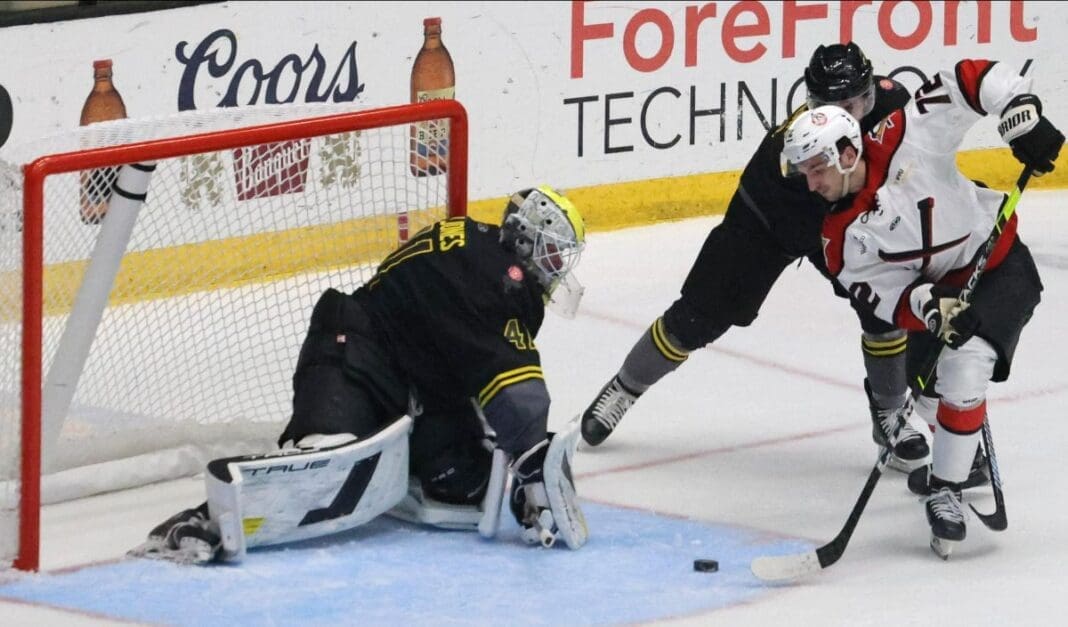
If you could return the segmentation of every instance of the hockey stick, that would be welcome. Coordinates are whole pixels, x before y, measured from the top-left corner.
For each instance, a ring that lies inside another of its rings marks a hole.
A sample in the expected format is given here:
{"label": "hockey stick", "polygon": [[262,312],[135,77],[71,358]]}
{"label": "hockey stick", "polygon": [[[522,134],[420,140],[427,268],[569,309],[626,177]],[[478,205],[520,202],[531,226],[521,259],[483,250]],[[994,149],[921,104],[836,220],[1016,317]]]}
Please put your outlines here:
{"label": "hockey stick", "polygon": [[[751,564],[751,571],[759,578],[766,581],[781,581],[799,578],[817,572],[834,564],[841,558],[888,461],[892,447],[886,447],[882,451],[844,525],[834,539],[816,549],[797,554],[756,557]],[[967,303],[994,250],[1004,227],[1014,214],[1018,201],[1032,174],[1031,168],[1025,168],[1018,179],[1015,187],[1004,202],[993,227],[976,260],[975,269],[958,297],[962,303]],[[917,379],[918,384],[897,414],[897,423],[889,439],[893,444],[913,411],[915,402],[935,371],[944,344],[940,343],[929,350],[919,371],[925,374]],[[989,517],[996,524],[999,518],[1004,521],[1004,504],[996,469],[988,421],[984,421],[983,436],[988,448],[988,462],[991,468],[997,508],[994,514],[979,517],[986,524]]]}
{"label": "hockey stick", "polygon": [[981,514],[972,503],[968,505],[985,526],[994,531],[1004,531],[1008,526],[1000,475],[994,450],[992,436],[988,416],[984,421],[982,428],[982,434],[983,442],[987,452],[987,461],[995,502],[995,511],[990,514]]}

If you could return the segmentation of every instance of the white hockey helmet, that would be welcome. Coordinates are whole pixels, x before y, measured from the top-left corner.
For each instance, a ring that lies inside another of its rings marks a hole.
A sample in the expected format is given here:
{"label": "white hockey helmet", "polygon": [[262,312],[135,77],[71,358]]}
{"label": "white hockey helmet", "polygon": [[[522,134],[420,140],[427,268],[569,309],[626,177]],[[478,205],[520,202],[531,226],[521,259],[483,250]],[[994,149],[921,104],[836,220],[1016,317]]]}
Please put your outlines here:
{"label": "white hockey helmet", "polygon": [[500,236],[502,245],[514,252],[549,294],[577,264],[585,244],[585,231],[583,219],[571,201],[559,192],[547,186],[519,191],[511,197],[504,211]]}
{"label": "white hockey helmet", "polygon": [[[833,105],[823,105],[802,113],[791,123],[785,134],[781,160],[784,176],[798,173],[798,165],[816,157],[821,157],[826,161],[826,165],[832,165],[842,174],[849,174],[855,169],[863,150],[863,145],[859,123],[844,109]],[[841,150],[850,145],[857,151],[858,159],[852,167],[844,168],[841,163]]]}

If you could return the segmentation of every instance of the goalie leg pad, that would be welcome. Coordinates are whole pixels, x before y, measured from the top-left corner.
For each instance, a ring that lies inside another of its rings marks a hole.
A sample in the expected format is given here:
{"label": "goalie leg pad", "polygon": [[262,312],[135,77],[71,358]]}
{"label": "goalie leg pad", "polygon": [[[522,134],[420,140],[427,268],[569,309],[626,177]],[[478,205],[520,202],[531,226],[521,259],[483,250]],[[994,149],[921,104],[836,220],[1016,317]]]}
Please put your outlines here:
{"label": "goalie leg pad", "polygon": [[270,454],[218,459],[209,463],[205,478],[211,519],[218,525],[222,543],[222,559],[241,560],[247,548],[304,540],[346,530],[367,522],[390,509],[406,495],[408,483],[408,436],[412,426],[412,419],[405,416],[369,438],[327,448],[308,450],[292,449]]}

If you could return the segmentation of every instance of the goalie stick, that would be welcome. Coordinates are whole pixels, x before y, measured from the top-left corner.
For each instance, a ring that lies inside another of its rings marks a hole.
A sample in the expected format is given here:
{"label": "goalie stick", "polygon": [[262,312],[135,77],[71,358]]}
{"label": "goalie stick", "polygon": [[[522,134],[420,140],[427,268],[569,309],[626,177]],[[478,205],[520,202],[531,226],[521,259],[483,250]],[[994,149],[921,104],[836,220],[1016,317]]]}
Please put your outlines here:
{"label": "goalie stick", "polygon": [[[843,527],[831,541],[813,550],[795,554],[756,557],[751,564],[751,572],[764,581],[781,581],[795,579],[820,571],[834,564],[841,558],[889,459],[891,447],[883,449]],[[1014,214],[1018,201],[1032,174],[1031,168],[1025,168],[1018,179],[1016,185],[1004,203],[976,262],[974,270],[959,296],[960,302],[967,303],[996,245],[1004,227]],[[994,514],[984,515],[972,508],[986,526],[996,531],[1005,530],[1007,523],[1002,490],[992,443],[988,419],[985,419],[982,430],[983,440],[987,450],[996,507]],[[897,424],[889,439],[894,443],[913,410],[915,401],[934,373],[944,345],[940,344],[928,352],[919,371],[925,374],[917,379],[918,385],[897,414]]]}

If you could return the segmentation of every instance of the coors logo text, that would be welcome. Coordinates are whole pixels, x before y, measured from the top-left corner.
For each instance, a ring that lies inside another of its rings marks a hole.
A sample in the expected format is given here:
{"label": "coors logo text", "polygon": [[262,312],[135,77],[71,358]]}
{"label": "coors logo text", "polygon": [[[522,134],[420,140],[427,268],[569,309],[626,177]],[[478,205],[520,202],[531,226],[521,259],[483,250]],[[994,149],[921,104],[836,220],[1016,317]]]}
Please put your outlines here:
{"label": "coors logo text", "polygon": [[197,79],[203,78],[202,71],[212,78],[228,80],[224,95],[214,106],[227,107],[264,103],[269,104],[290,103],[301,99],[305,102],[351,102],[365,89],[359,79],[356,54],[357,42],[353,41],[332,71],[316,43],[304,59],[296,53],[285,54],[272,66],[252,57],[235,66],[238,58],[237,36],[228,29],[219,29],[210,34],[194,47],[185,41],[179,42],[175,50],[176,59],[185,66],[180,81],[178,95],[178,110],[183,111],[199,108],[195,100]]}

